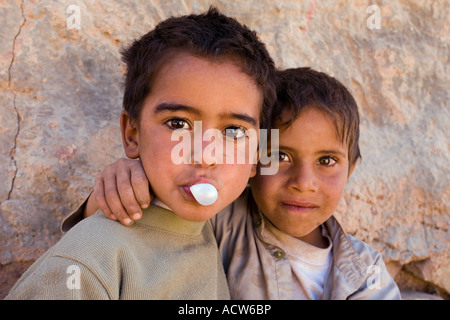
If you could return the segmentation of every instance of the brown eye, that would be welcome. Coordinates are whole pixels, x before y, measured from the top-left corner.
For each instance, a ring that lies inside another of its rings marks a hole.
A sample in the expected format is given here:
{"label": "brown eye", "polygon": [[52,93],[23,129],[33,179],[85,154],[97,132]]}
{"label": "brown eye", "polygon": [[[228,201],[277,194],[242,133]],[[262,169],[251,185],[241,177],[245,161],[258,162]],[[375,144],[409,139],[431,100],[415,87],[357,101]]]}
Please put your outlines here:
{"label": "brown eye", "polygon": [[324,156],[326,157],[322,157],[318,160],[318,164],[324,166],[331,166],[335,164],[336,162],[336,160],[329,156]]}
{"label": "brown eye", "polygon": [[166,124],[172,129],[189,129],[189,125],[187,121],[183,119],[173,118],[175,119],[170,119]]}
{"label": "brown eye", "polygon": [[270,154],[270,159],[271,157],[272,161],[285,162],[289,162],[290,160],[289,156],[287,154],[280,151],[276,152],[274,152]]}

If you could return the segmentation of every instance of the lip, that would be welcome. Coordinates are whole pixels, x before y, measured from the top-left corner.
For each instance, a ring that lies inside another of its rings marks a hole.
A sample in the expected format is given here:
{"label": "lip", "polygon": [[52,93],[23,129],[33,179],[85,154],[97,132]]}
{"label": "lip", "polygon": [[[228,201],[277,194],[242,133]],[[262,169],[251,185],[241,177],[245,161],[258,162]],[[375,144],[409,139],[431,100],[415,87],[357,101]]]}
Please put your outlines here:
{"label": "lip", "polygon": [[180,187],[184,192],[188,199],[196,203],[197,203],[197,201],[192,194],[190,190],[190,187],[197,184],[203,183],[207,183],[212,185],[217,189],[218,189],[215,182],[208,178],[204,177],[198,177],[188,181],[188,182],[184,184]]}
{"label": "lip", "polygon": [[207,183],[212,185],[217,189],[215,182],[210,179],[206,177],[196,177],[196,178],[189,180],[189,182],[185,184],[186,185],[184,186],[189,188],[194,185],[202,183]]}
{"label": "lip", "polygon": [[292,211],[301,212],[309,212],[318,208],[320,207],[316,204],[312,202],[307,201],[289,200],[285,200],[280,202],[282,206],[287,208]]}

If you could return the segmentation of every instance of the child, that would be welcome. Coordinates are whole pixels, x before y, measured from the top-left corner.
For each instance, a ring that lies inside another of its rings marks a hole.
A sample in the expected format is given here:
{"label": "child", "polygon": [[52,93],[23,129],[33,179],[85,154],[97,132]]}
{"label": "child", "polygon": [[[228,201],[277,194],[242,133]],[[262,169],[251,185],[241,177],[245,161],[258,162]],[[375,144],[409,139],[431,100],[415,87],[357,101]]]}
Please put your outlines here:
{"label": "child", "polygon": [[[127,69],[121,126],[124,149],[128,157],[134,159],[139,157],[158,201],[145,210],[142,218],[129,229],[107,218],[102,214],[96,214],[77,225],[30,267],[11,290],[6,299],[228,299],[229,292],[211,225],[205,222],[235,200],[243,191],[257,167],[247,160],[244,164],[195,163],[173,164],[171,151],[178,142],[172,140],[172,133],[177,129],[190,134],[195,121],[201,121],[204,130],[211,128],[223,130],[223,142],[236,148],[241,144],[250,144],[243,132],[259,129],[260,115],[266,113],[275,100],[274,70],[273,62],[265,48],[255,34],[234,20],[221,14],[213,7],[207,13],[167,19],[122,53]],[[206,182],[215,186],[218,192],[218,200],[210,206],[200,206],[189,191],[190,186]]]}
{"label": "child", "polygon": [[[279,159],[279,171],[274,175],[257,175],[250,181],[251,191],[247,189],[234,203],[212,218],[212,222],[227,277],[232,299],[401,299],[398,287],[388,273],[381,255],[365,243],[345,233],[332,214],[336,208],[360,155],[358,143],[359,137],[359,117],[356,103],[345,87],[334,78],[307,68],[298,68],[279,72],[278,102],[274,112],[273,126],[280,130],[279,149],[271,157]],[[133,162],[132,167],[136,174],[141,170]],[[81,215],[82,208],[75,215]]]}
{"label": "child", "polygon": [[230,294],[233,299],[400,299],[399,290],[387,271],[381,255],[365,243],[345,233],[332,215],[341,199],[345,186],[353,171],[360,154],[358,143],[359,137],[359,117],[356,103],[345,87],[334,78],[307,68],[283,70],[279,75],[280,85],[273,127],[280,129],[278,152],[272,156],[279,158],[279,169],[276,175],[257,175],[250,181],[251,192],[235,201],[233,213],[226,214],[220,213],[215,219],[215,232],[230,287]]}

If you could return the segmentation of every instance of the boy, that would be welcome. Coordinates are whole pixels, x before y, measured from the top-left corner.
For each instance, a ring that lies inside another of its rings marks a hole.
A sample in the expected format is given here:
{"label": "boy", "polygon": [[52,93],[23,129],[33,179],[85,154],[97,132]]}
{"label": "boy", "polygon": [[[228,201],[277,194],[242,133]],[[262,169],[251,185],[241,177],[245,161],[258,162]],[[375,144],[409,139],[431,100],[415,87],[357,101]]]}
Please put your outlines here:
{"label": "boy", "polygon": [[[399,289],[388,273],[381,255],[365,243],[345,233],[332,215],[343,193],[345,186],[353,171],[360,154],[358,143],[359,137],[359,117],[356,103],[346,88],[335,79],[324,74],[307,68],[298,68],[279,72],[278,102],[274,112],[273,127],[280,130],[278,150],[271,157],[279,159],[279,171],[274,175],[257,175],[250,181],[251,192],[247,189],[235,202],[213,218],[212,222],[227,277],[232,299],[400,299]],[[133,171],[140,172],[139,166],[132,162]],[[117,212],[113,212],[123,221]]]}
{"label": "boy", "polygon": [[[270,56],[256,35],[233,19],[220,14],[217,10],[211,9],[205,14],[171,18],[162,22],[122,53],[127,69],[122,115],[120,120],[124,149],[129,158],[135,159],[139,157],[158,201],[145,210],[142,218],[129,229],[98,214],[78,224],[29,268],[12,289],[6,299],[228,299],[229,293],[211,225],[205,222],[236,199],[242,193],[250,176],[254,175],[256,168],[248,159],[244,164],[197,163],[175,164],[171,152],[177,143],[172,138],[175,130],[190,134],[195,121],[201,121],[203,130],[214,128],[224,130],[223,143],[234,148],[250,143],[243,133],[250,129],[259,130],[260,115],[266,113],[275,100],[274,69]],[[189,190],[190,186],[207,182],[218,190],[218,200],[210,206],[202,206],[196,202]]]}

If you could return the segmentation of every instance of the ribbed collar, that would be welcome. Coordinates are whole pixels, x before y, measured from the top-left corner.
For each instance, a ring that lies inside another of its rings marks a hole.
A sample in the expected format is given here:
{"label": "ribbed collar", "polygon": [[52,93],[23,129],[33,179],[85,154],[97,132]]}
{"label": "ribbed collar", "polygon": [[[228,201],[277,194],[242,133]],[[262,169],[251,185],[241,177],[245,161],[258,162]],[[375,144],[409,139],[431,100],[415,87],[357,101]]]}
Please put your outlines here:
{"label": "ribbed collar", "polygon": [[205,221],[199,222],[189,221],[181,218],[172,211],[165,208],[157,201],[152,201],[152,204],[148,208],[143,210],[143,214],[141,218],[134,223],[139,224],[150,226],[167,231],[184,235],[195,236],[200,235],[205,224]]}

